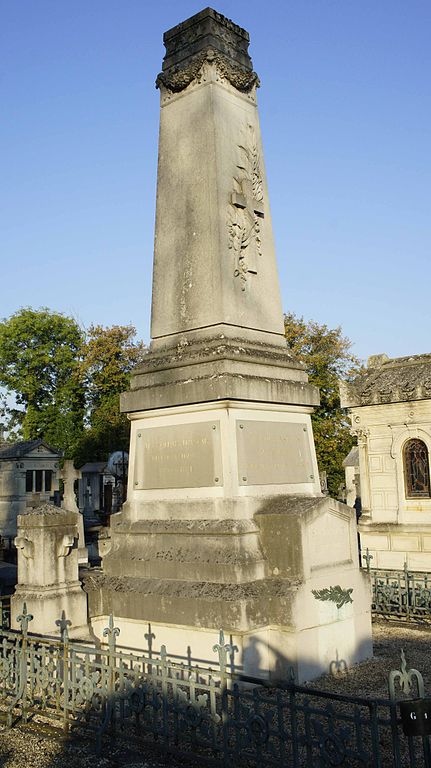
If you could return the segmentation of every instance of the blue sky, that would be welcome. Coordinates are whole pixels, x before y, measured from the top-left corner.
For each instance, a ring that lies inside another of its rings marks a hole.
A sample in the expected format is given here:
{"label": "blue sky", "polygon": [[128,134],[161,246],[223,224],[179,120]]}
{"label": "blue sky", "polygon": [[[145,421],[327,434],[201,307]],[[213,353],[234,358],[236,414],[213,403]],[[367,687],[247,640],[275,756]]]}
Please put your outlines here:
{"label": "blue sky", "polygon": [[[431,150],[431,4],[429,0],[295,0],[275,2],[219,0],[215,8],[251,32],[251,55],[262,84],[258,98],[284,309],[331,326],[341,325],[360,358],[384,351],[391,356],[430,352]],[[22,306],[47,306],[75,317],[82,325],[134,323],[144,341],[149,335],[159,98],[153,84],[163,58],[162,32],[204,8],[206,3],[133,0],[0,0],[0,88],[2,111],[0,126],[0,237],[1,271],[0,317],[6,317]]]}

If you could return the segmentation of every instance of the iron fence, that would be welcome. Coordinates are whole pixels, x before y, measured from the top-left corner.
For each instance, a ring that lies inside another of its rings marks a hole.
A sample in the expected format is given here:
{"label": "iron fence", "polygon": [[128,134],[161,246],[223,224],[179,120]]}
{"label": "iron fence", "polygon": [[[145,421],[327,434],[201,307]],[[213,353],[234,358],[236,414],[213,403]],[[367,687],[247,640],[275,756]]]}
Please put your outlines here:
{"label": "iron fence", "polygon": [[10,629],[10,616],[11,608],[10,595],[4,595],[0,597],[0,627],[4,629]]}
{"label": "iron fence", "polygon": [[8,727],[43,717],[54,721],[67,732],[83,727],[93,733],[97,750],[101,750],[108,734],[113,732],[139,750],[149,742],[159,746],[165,753],[197,757],[201,763],[228,767],[241,765],[259,768],[324,768],[328,766],[345,766],[349,768],[431,768],[428,738],[405,737],[401,728],[397,700],[402,695],[423,697],[423,683],[414,691],[418,673],[408,669],[404,658],[400,671],[391,673],[390,698],[372,699],[345,696],[298,685],[292,680],[277,684],[232,672],[230,666],[235,649],[221,631],[218,642],[214,646],[215,665],[185,663],[169,657],[165,647],[154,651],[152,633],[148,651],[140,652],[118,647],[118,631],[111,616],[104,633],[105,642],[94,645],[69,640],[64,616],[58,622],[62,637],[56,639],[32,635],[28,631],[31,618],[25,607],[19,617],[20,631],[0,630],[0,708]]}
{"label": "iron fence", "polygon": [[362,558],[366,561],[366,569],[370,576],[372,591],[372,603],[371,608],[373,614],[389,617],[395,617],[424,622],[431,622],[431,573],[408,570],[406,563],[403,570],[375,569],[370,567],[370,561],[372,557],[367,551],[366,555]]}

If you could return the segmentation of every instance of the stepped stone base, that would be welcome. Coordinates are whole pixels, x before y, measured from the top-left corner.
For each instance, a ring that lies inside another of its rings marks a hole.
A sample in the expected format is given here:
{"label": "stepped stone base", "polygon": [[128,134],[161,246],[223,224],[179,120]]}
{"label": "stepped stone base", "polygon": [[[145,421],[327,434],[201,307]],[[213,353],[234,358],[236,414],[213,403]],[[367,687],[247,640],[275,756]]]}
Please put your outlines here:
{"label": "stepped stone base", "polygon": [[[145,635],[150,624],[160,644],[165,643],[170,653],[186,655],[187,645],[197,657],[212,661],[211,649],[221,628],[233,637],[238,648],[237,665],[247,673],[275,677],[286,675],[288,667],[293,667],[298,680],[309,679],[329,670],[331,664],[340,660],[349,665],[371,655],[369,586],[367,576],[358,569],[354,511],[326,497],[277,497],[253,500],[248,506],[255,511],[251,519],[148,520],[128,523],[123,519],[113,526],[113,547],[104,560],[104,572],[88,572],[84,578],[84,588],[88,595],[89,614],[93,630],[98,636],[106,625],[107,617],[112,612],[121,631],[120,644],[145,649]],[[349,592],[351,599],[338,609],[334,602],[316,599],[313,592],[336,587]],[[129,546],[131,550],[129,559],[124,556]]]}
{"label": "stepped stone base", "polygon": [[215,336],[197,339],[183,335],[183,343],[154,349],[154,343],[144,363],[133,372],[131,390],[121,395],[121,411],[129,413],[150,409],[220,400],[224,399],[313,406],[320,402],[317,388],[307,383],[308,379],[303,365],[288,351],[284,337],[275,344],[241,338],[226,338],[223,333]]}

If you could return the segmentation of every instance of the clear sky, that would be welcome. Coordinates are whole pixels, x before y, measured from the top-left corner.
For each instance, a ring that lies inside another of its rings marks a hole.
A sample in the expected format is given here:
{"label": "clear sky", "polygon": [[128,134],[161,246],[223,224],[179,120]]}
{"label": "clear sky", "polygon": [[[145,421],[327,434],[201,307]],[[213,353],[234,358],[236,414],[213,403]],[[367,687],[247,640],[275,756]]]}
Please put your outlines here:
{"label": "clear sky", "polygon": [[[284,309],[344,330],[360,358],[384,351],[391,356],[431,352],[431,252],[431,1],[425,0],[221,0],[213,7],[251,32],[251,55],[262,84],[258,98]],[[0,240],[1,270],[0,317],[6,317],[22,306],[45,306],[72,315],[83,325],[133,323],[148,342],[150,309],[159,101],[154,82],[163,58],[162,32],[204,8],[206,2],[126,0],[0,0]]]}

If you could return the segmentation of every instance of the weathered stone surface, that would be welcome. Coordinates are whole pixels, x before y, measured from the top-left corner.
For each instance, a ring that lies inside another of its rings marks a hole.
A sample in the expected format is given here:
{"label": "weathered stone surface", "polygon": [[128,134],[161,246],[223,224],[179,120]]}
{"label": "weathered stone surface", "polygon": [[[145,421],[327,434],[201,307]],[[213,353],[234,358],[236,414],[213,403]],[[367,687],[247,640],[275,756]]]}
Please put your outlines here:
{"label": "weathered stone surface", "polygon": [[[179,574],[187,581],[205,580],[213,583],[232,582],[241,583],[265,577],[265,563],[259,540],[259,528],[250,520],[171,520],[144,520],[129,524],[124,520],[113,530],[113,547],[105,559],[105,571],[110,574],[159,579],[177,579]],[[128,555],[126,564],[123,555],[127,550]]]}
{"label": "weathered stone surface", "polygon": [[163,85],[174,92],[183,90],[198,77],[203,62],[208,55],[218,60],[224,74],[235,87],[242,91],[247,91],[257,83],[257,76],[252,70],[252,62],[248,52],[249,36],[246,31],[209,7],[169,30],[163,36],[166,52],[163,62],[163,70],[157,78],[157,86]]}
{"label": "weathered stone surface", "polygon": [[[105,575],[93,572],[85,576],[85,589],[88,593],[90,614],[96,633],[109,613],[113,611],[124,644],[134,646],[144,641],[144,630],[136,634],[137,626],[145,627],[145,633],[154,633],[160,644],[169,635],[170,651],[184,656],[187,645],[193,658],[211,659],[211,645],[206,639],[211,630],[216,633],[222,625],[238,648],[236,663],[248,673],[284,677],[291,665],[295,670],[298,680],[310,679],[336,659],[339,653],[348,665],[371,654],[369,599],[369,586],[366,575],[357,568],[356,531],[353,511],[327,498],[276,497],[262,501],[261,510],[254,516],[260,531],[260,541],[266,564],[266,577],[239,583],[192,579],[188,566],[183,571],[181,562],[171,578],[149,578]],[[333,604],[317,602],[312,593],[336,585],[342,590],[349,590],[354,602],[339,610]],[[157,531],[162,525],[171,531],[202,528],[220,533],[212,522],[189,520],[182,525],[168,521],[154,521]],[[333,548],[334,525],[346,526],[342,534],[347,550]],[[150,520],[136,525],[133,531],[151,528]],[[239,521],[224,521],[227,528]],[[240,527],[249,530],[250,523],[242,523]]]}
{"label": "weathered stone surface", "polygon": [[144,363],[133,372],[131,383],[131,390],[121,395],[121,410],[127,412],[141,411],[154,408],[227,399],[245,400],[300,405],[319,405],[319,390],[309,383],[303,365],[295,359],[287,349],[285,339],[280,345],[252,342],[245,340],[214,337],[150,351]]}
{"label": "weathered stone surface", "polygon": [[259,124],[254,94],[243,95],[218,73],[215,62],[208,62],[200,79],[192,82],[181,93],[171,94],[162,88],[152,315],[151,334],[154,348],[168,341],[172,344],[204,335],[224,333],[226,328],[240,338],[247,332],[250,338],[261,340],[264,333],[276,343],[284,340],[283,320],[276,267],[267,189],[262,154]]}
{"label": "weathered stone surface", "polygon": [[377,355],[370,358],[371,362],[366,372],[358,377],[349,385],[344,385],[341,393],[342,407],[349,407],[361,406],[431,399],[431,353],[391,359],[384,355]]}

